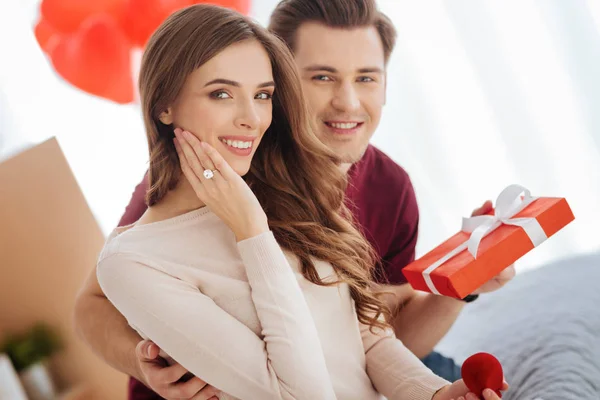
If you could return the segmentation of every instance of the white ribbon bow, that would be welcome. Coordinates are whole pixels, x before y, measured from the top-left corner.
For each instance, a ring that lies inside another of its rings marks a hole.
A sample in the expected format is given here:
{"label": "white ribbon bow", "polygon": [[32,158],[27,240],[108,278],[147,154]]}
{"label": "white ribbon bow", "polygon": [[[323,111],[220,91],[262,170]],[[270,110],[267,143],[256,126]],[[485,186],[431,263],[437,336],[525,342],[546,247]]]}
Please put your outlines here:
{"label": "white ribbon bow", "polygon": [[[496,201],[496,208],[493,216],[489,215],[478,216],[467,218],[463,218],[461,231],[471,234],[469,239],[451,251],[424,270],[423,275],[426,283],[431,292],[436,294],[440,294],[433,282],[430,273],[446,262],[466,249],[467,249],[476,260],[480,242],[483,238],[495,230],[503,224],[518,226],[523,228],[535,247],[547,239],[547,236],[536,218],[511,218],[524,209],[538,198],[532,197],[529,190],[519,185],[510,185],[503,190],[499,195]],[[522,193],[524,193],[524,197],[520,198]]]}

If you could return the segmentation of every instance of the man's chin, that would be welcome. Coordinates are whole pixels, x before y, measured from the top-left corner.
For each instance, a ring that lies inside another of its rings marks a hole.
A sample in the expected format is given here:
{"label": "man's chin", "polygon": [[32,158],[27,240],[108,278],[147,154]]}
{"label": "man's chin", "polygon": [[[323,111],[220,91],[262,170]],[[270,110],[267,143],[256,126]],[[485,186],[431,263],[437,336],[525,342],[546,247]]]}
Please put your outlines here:
{"label": "man's chin", "polygon": [[342,163],[348,163],[352,164],[358,162],[363,156],[368,146],[368,143],[366,144],[348,143],[343,145],[337,144],[330,144],[329,147],[335,152],[337,156],[341,159]]}

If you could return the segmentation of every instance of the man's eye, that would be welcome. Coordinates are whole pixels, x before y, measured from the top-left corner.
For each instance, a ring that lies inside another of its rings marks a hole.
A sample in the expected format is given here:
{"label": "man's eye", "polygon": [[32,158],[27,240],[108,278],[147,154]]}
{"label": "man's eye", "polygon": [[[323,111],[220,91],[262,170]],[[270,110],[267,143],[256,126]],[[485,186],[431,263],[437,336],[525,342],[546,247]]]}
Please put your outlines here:
{"label": "man's eye", "polygon": [[359,77],[358,80],[360,82],[374,82],[374,79],[370,77],[366,76],[362,76],[364,77]]}

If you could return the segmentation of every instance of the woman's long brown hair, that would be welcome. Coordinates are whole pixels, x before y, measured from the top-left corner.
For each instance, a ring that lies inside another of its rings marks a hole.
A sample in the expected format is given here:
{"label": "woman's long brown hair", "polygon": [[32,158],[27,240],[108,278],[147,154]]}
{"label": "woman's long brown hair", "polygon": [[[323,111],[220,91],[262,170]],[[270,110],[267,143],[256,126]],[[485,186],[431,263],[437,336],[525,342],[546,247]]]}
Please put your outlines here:
{"label": "woman's long brown hair", "polygon": [[[345,174],[340,170],[338,158],[316,136],[303,98],[301,84],[292,55],[285,44],[262,27],[235,11],[208,5],[195,5],[174,13],[161,25],[148,42],[142,62],[139,83],[143,115],[147,133],[150,157],[149,178],[150,187],[146,199],[149,206],[156,204],[175,186],[182,175],[173,141],[173,127],[161,124],[159,114],[175,101],[188,75],[230,45],[245,40],[258,40],[270,56],[276,88],[273,100],[273,119],[253,158],[250,170],[245,178],[265,210],[271,228],[279,244],[299,258],[305,278],[318,285],[332,285],[341,281],[348,284],[360,321],[373,327],[387,326],[380,317],[387,313],[383,303],[372,291],[372,276],[375,260],[371,246],[353,225],[351,214],[344,204],[344,192],[347,184]],[[314,259],[330,262],[337,274],[336,280],[321,281],[314,264]]]}

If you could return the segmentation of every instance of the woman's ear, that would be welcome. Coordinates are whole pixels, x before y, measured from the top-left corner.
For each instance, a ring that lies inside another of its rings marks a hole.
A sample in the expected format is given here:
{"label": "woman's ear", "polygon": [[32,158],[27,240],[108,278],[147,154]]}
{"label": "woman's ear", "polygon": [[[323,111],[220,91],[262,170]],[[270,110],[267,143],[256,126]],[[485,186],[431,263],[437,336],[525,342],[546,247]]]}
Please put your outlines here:
{"label": "woman's ear", "polygon": [[169,108],[161,113],[159,117],[159,119],[163,124],[167,125],[171,125],[173,122],[173,116],[172,111],[170,106]]}

